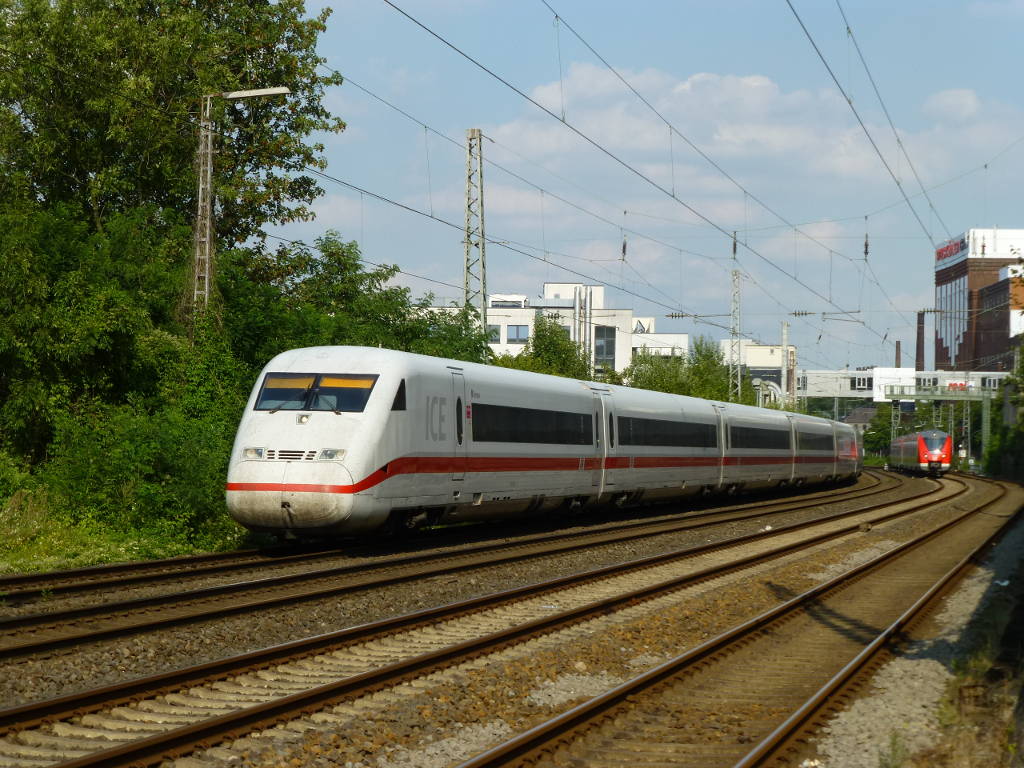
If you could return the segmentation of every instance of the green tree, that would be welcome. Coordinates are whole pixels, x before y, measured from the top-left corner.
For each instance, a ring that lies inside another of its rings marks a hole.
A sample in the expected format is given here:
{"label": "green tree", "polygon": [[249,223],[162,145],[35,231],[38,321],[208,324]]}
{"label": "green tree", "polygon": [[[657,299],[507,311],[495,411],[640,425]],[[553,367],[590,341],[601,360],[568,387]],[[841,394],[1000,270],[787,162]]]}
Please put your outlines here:
{"label": "green tree", "polygon": [[558,315],[554,314],[547,316],[538,313],[534,321],[532,336],[518,355],[504,354],[496,357],[494,363],[499,366],[580,379],[589,379],[591,374],[586,353],[580,344],[573,342],[562,326]]}
{"label": "green tree", "polygon": [[[129,397],[151,396],[159,384],[149,356],[167,337],[185,333],[178,319],[182,298],[187,295],[195,198],[196,112],[201,94],[269,84],[286,85],[294,92],[287,100],[217,103],[219,209],[217,219],[221,248],[257,235],[262,224],[308,218],[309,204],[321,191],[306,168],[322,165],[321,146],[308,140],[314,130],[340,130],[343,125],[322,106],[323,90],[340,78],[319,76],[315,45],[328,13],[306,20],[301,2],[294,0],[198,4],[110,0],[0,0],[4,29],[0,52],[0,263],[0,447],[35,464],[45,458],[58,416],[79,400],[123,405]],[[251,259],[265,251],[258,239],[247,251]]]}
{"label": "green tree", "polygon": [[[686,356],[661,356],[650,354],[640,354],[635,356],[623,375],[624,381],[630,386],[726,402],[729,401],[730,382],[728,369],[718,344],[714,340],[699,336]],[[755,404],[756,396],[748,376],[744,376],[740,403]]]}
{"label": "green tree", "polygon": [[4,159],[0,199],[29,198],[44,206],[72,202],[98,230],[110,214],[148,204],[176,212],[194,210],[197,109],[202,95],[270,85],[290,87],[292,94],[286,99],[233,102],[215,100],[218,147],[214,177],[219,189],[218,231],[224,242],[240,242],[258,233],[262,224],[310,217],[309,205],[322,191],[304,167],[323,167],[322,145],[307,141],[313,131],[337,131],[344,125],[323,107],[324,88],[339,83],[341,76],[320,74],[316,43],[330,11],[305,19],[301,0],[224,0],[214,3],[168,2],[145,0],[0,0],[4,29],[0,57],[0,154]]}
{"label": "green tree", "polygon": [[[109,0],[0,0],[0,244],[0,500],[31,486],[33,508],[43,506],[71,525],[104,528],[129,536],[146,532],[180,546],[229,544],[235,529],[223,512],[223,479],[233,434],[257,369],[283,349],[320,344],[365,344],[484,361],[490,353],[471,311],[437,312],[392,283],[395,267],[368,267],[355,245],[327,232],[313,247],[290,245],[271,250],[261,235],[262,226],[310,218],[310,204],[321,192],[314,170],[325,165],[312,133],[344,128],[322,105],[326,87],[340,84],[340,75],[320,75],[316,44],[330,11],[308,19],[299,0],[229,0],[213,3]],[[293,92],[288,98],[214,103],[216,216],[220,321],[207,314],[182,324],[183,298],[191,295],[197,113],[202,95],[281,84]]]}
{"label": "green tree", "polygon": [[224,301],[224,325],[236,353],[251,367],[258,368],[284,348],[336,344],[376,346],[478,362],[486,362],[490,351],[474,314],[464,309],[440,313],[429,308],[430,296],[414,301],[408,289],[388,284],[398,271],[394,266],[365,267],[357,242],[344,242],[336,232],[330,231],[316,240],[313,247],[296,243],[266,254],[239,249],[228,254],[219,273]]}
{"label": "green tree", "polygon": [[890,446],[891,430],[892,404],[887,402],[878,403],[874,414],[865,431],[863,438],[863,446],[865,453],[880,456],[887,456]]}
{"label": "green tree", "polygon": [[676,394],[688,394],[689,388],[688,367],[686,357],[681,355],[662,356],[643,351],[634,356],[629,365],[623,373],[623,379],[628,386],[645,389]]}

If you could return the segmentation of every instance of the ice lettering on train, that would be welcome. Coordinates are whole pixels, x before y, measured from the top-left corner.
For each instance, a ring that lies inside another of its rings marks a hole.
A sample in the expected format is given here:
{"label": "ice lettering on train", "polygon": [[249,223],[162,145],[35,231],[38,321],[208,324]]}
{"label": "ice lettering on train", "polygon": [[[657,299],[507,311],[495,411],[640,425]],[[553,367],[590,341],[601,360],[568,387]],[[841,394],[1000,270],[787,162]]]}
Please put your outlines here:
{"label": "ice lettering on train", "polygon": [[445,430],[447,403],[447,397],[427,397],[426,418],[426,438],[433,441],[445,441],[447,437]]}

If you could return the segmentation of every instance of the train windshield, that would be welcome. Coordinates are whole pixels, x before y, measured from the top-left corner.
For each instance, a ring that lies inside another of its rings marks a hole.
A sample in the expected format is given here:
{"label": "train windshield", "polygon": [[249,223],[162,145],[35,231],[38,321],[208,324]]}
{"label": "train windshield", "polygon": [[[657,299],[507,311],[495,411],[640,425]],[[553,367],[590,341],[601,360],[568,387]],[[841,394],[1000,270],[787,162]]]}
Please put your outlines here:
{"label": "train windshield", "polygon": [[944,446],[947,436],[943,434],[941,435],[924,435],[923,437],[927,450],[932,451],[941,450]]}
{"label": "train windshield", "polygon": [[363,412],[378,377],[376,374],[325,374],[267,373],[256,401],[255,410],[265,410],[273,412],[280,410],[299,410],[345,412]]}

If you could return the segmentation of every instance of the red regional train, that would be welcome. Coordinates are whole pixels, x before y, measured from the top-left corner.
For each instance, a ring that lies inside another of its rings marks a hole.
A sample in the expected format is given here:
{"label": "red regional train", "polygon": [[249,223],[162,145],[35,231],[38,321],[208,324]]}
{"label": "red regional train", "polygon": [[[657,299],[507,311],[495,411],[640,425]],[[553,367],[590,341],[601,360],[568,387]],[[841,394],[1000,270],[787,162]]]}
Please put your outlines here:
{"label": "red regional train", "polygon": [[950,470],[953,450],[952,439],[949,434],[939,430],[926,430],[899,436],[890,445],[888,462],[890,467],[910,472],[926,473],[932,476],[939,476]]}

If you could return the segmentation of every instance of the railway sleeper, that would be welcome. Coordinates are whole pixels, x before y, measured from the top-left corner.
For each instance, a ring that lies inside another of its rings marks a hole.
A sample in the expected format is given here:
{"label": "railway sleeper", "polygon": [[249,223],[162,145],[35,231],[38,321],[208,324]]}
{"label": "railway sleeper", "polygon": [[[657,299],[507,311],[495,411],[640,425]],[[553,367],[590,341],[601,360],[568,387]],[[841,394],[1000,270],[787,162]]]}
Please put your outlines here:
{"label": "railway sleeper", "polygon": [[81,717],[81,725],[102,729],[124,731],[130,733],[158,733],[180,727],[177,723],[166,723],[147,722],[122,718],[109,715],[93,714],[88,714]]}
{"label": "railway sleeper", "polygon": [[[14,738],[23,744],[35,747],[48,749],[54,759],[66,760],[84,755],[94,751],[94,747],[83,744],[82,740],[64,737],[38,730],[33,730],[17,734]],[[0,742],[4,744],[9,744],[12,742]]]}
{"label": "railway sleeper", "polygon": [[86,749],[73,750],[62,748],[57,750],[47,747],[41,747],[25,744],[18,744],[7,741],[0,741],[0,765],[9,765],[16,766],[52,764],[56,760],[78,757],[88,753],[92,750]]}
{"label": "railway sleeper", "polygon": [[132,733],[121,730],[111,730],[86,726],[65,722],[54,722],[51,727],[56,735],[72,738],[88,739],[94,742],[111,741],[119,742],[137,740],[137,733]]}
{"label": "railway sleeper", "polygon": [[152,712],[146,711],[136,707],[116,707],[110,711],[110,715],[115,715],[124,719],[142,722],[164,723],[181,725],[193,722],[194,718],[183,714],[175,714]]}

